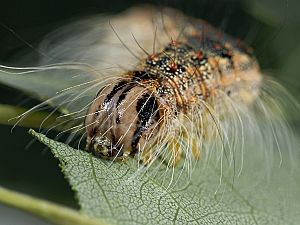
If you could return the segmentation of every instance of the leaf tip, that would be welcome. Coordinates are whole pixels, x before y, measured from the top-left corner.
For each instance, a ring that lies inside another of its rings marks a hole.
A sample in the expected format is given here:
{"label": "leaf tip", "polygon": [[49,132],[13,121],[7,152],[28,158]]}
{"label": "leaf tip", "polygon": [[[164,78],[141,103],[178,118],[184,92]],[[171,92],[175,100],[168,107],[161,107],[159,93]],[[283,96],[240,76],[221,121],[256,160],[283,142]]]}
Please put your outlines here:
{"label": "leaf tip", "polygon": [[38,138],[38,134],[34,129],[30,128],[28,131],[29,134],[36,138]]}
{"label": "leaf tip", "polygon": [[34,130],[35,129],[30,128],[28,131],[28,133],[38,140],[43,143],[42,138],[44,135],[39,133]]}

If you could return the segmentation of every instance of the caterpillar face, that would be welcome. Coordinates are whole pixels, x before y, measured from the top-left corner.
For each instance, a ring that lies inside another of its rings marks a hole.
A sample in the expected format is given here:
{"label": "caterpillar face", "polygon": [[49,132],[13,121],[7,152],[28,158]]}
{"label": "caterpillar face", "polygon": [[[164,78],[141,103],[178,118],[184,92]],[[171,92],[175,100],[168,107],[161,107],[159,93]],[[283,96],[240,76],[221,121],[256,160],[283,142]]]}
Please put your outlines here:
{"label": "caterpillar face", "polygon": [[109,158],[125,157],[133,154],[149,146],[149,140],[159,129],[158,121],[160,117],[159,114],[157,98],[149,91],[137,83],[136,83],[123,80],[104,88],[105,89],[100,90],[89,110],[85,122],[87,129],[87,147],[100,157]]}

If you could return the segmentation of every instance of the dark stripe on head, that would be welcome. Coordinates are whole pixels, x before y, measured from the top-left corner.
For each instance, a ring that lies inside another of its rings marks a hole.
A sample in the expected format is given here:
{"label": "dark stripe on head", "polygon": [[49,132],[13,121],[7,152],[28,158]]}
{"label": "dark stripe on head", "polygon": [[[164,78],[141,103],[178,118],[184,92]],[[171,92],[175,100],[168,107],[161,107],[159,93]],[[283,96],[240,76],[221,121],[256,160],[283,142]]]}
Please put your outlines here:
{"label": "dark stripe on head", "polygon": [[131,89],[135,86],[137,85],[132,84],[128,84],[127,86],[122,92],[118,99],[116,105],[116,109],[126,97],[126,96]]}
{"label": "dark stripe on head", "polygon": [[103,103],[105,104],[103,105],[105,105],[110,102],[113,97],[118,91],[122,89],[127,82],[128,81],[120,81],[119,83],[115,85],[111,92],[107,95]]}
{"label": "dark stripe on head", "polygon": [[155,97],[151,96],[148,94],[144,94],[137,102],[136,109],[138,113],[138,119],[137,124],[138,126],[134,133],[132,140],[131,146],[133,151],[137,151],[137,145],[144,131],[148,129],[151,125],[150,123],[152,118],[155,122],[159,120],[158,105]]}
{"label": "dark stripe on head", "polygon": [[101,92],[102,92],[105,87],[106,89],[106,86],[105,86],[101,88],[100,88],[95,97],[96,99],[98,97]]}

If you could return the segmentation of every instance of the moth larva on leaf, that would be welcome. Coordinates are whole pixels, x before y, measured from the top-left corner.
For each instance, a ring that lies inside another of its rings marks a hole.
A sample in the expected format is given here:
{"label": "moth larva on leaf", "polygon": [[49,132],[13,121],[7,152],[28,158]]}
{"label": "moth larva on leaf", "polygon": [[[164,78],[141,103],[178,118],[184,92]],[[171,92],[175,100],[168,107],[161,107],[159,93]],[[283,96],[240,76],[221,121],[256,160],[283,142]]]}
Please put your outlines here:
{"label": "moth larva on leaf", "polygon": [[[231,164],[238,164],[241,172],[243,163],[243,152],[247,143],[254,143],[258,147],[264,146],[270,154],[277,151],[281,154],[281,149],[289,143],[289,128],[284,117],[283,102],[289,98],[284,89],[279,84],[263,75],[251,48],[242,42],[233,38],[202,20],[186,16],[178,11],[167,8],[160,10],[150,6],[133,8],[116,16],[91,18],[83,20],[62,28],[48,35],[40,46],[40,51],[45,53],[40,62],[40,66],[27,70],[23,73],[44,73],[45,79],[54,80],[56,85],[46,95],[51,98],[41,105],[52,104],[64,114],[58,119],[69,118],[58,122],[53,129],[67,124],[67,128],[61,133],[70,133],[69,140],[74,139],[81,143],[86,139],[86,148],[97,156],[115,161],[121,159],[125,161],[128,156],[136,157],[139,163],[150,167],[157,160],[172,168],[177,165],[192,171],[194,162],[208,160],[211,154],[217,154],[220,161],[224,158]],[[39,106],[20,116],[21,119],[33,110],[38,109]],[[39,86],[36,91],[43,90],[44,86]],[[282,102],[280,96],[287,96]]]}

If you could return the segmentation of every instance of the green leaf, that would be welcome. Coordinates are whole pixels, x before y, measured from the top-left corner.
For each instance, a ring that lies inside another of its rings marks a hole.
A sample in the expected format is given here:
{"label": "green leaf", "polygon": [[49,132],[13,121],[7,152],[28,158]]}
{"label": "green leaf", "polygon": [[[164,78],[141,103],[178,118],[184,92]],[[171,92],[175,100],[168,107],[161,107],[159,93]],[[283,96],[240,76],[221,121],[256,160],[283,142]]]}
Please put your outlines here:
{"label": "green leaf", "polygon": [[[124,163],[112,162],[96,158],[85,151],[73,149],[67,145],[52,140],[32,130],[29,132],[50,148],[55,157],[59,159],[62,170],[72,187],[76,191],[78,200],[83,213],[93,217],[101,218],[112,224],[273,224],[297,224],[300,220],[300,188],[299,163],[293,164],[283,152],[283,163],[281,167],[268,165],[256,154],[255,149],[245,152],[245,161],[241,175],[237,177],[232,185],[232,173],[224,171],[223,176],[220,176],[220,171],[215,163],[202,163],[201,159],[197,164],[189,183],[185,186],[185,177],[179,175],[181,170],[176,167],[174,176],[179,179],[176,185],[168,188],[162,184],[161,174],[169,176],[168,172],[162,171],[158,172],[157,176],[136,173],[135,161],[131,158]],[[265,172],[267,167],[271,173]]]}

